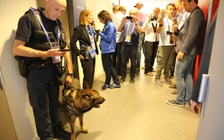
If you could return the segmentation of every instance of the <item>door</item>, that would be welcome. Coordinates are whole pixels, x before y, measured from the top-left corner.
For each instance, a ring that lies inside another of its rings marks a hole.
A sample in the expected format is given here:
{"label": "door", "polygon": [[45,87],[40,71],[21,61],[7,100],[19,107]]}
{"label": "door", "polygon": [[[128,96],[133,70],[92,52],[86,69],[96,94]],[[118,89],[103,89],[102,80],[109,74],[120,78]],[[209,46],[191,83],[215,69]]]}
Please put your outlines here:
{"label": "door", "polygon": [[0,109],[1,113],[0,118],[0,138],[3,140],[17,140],[17,138],[15,130],[12,119],[8,104],[4,90],[4,84],[3,77],[1,69],[1,65],[0,67]]}
{"label": "door", "polygon": [[224,13],[224,1],[220,1],[217,19],[213,45],[208,76],[209,74],[209,79],[205,101],[203,104],[199,123],[198,130],[196,138],[198,140],[224,140],[224,135],[223,131],[224,129],[224,109],[223,105],[224,97],[224,88],[223,84],[224,76],[224,66],[222,62],[224,59],[224,45],[223,47],[224,41],[223,39],[224,33],[223,23],[224,21],[222,13]]}

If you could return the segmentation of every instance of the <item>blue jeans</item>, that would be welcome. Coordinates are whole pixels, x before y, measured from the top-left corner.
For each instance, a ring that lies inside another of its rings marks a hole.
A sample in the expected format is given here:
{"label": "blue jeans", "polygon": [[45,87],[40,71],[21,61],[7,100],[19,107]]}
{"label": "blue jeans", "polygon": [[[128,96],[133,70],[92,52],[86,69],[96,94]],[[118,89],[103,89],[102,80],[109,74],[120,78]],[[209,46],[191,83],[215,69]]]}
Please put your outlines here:
{"label": "blue jeans", "polygon": [[192,94],[193,82],[192,77],[194,61],[196,56],[194,55],[184,55],[184,56],[183,60],[178,60],[178,58],[176,58],[175,74],[177,89],[177,93],[176,102],[180,103],[181,104],[190,104],[191,94]]}

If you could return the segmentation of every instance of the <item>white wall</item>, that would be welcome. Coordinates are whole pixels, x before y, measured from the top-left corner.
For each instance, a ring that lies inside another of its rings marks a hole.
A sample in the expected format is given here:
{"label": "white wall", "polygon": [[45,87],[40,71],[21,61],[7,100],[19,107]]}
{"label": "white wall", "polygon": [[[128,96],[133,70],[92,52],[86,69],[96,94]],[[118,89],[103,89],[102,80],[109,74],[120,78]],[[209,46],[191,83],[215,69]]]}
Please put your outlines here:
{"label": "white wall", "polygon": [[[14,124],[17,136],[19,140],[32,140],[36,136],[36,132],[34,122],[33,116],[31,108],[29,104],[28,96],[26,88],[26,84],[25,79],[20,76],[18,69],[18,65],[12,53],[13,41],[15,36],[15,32],[17,28],[17,22],[21,15],[31,7],[36,7],[36,0],[9,0],[5,1],[1,1],[0,16],[2,20],[0,24],[1,28],[0,29],[0,39],[1,37],[0,46],[0,63],[5,82],[5,91]],[[3,127],[5,126],[0,126]]]}

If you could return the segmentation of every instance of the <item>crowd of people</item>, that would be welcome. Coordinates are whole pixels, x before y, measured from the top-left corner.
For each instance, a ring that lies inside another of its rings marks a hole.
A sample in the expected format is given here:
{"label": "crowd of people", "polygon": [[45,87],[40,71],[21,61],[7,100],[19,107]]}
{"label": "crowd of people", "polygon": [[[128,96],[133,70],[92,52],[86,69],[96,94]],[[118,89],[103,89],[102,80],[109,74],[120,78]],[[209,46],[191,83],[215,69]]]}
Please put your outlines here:
{"label": "crowd of people", "polygon": [[[204,21],[204,15],[202,11],[198,6],[198,0],[177,0],[176,3],[169,3],[164,10],[158,7],[154,7],[151,12],[146,13],[142,10],[144,5],[140,1],[126,13],[127,11],[125,6],[113,6],[113,14],[104,9],[98,13],[98,20],[105,25],[100,32],[96,32],[92,12],[91,10],[82,10],[79,17],[79,25],[74,28],[70,43],[70,48],[80,60],[84,75],[83,79],[92,89],[94,82],[95,64],[97,55],[101,52],[103,68],[105,73],[105,81],[102,86],[102,90],[109,88],[120,88],[122,84],[126,79],[128,65],[130,62],[130,84],[134,84],[136,73],[140,70],[141,54],[142,50],[145,59],[143,69],[146,76],[155,76],[155,83],[162,88],[161,74],[164,74],[165,83],[176,89],[176,100],[166,100],[167,104],[178,106],[190,106],[190,102],[192,94],[193,84],[192,76],[194,60],[199,51],[199,47],[200,37]],[[59,51],[69,45],[62,46],[61,40],[65,40],[63,33],[62,24],[58,18],[66,7],[66,0],[46,0],[46,8],[30,9],[19,19],[13,50],[13,55],[29,58],[30,64],[29,71],[27,75],[27,87],[29,95],[30,105],[32,106],[37,129],[37,133],[41,140],[49,140],[55,138],[60,138],[69,139],[71,134],[62,128],[59,116],[60,109],[59,96],[59,85],[55,81],[55,63],[52,58],[59,56],[64,56],[67,61],[67,70],[66,85],[71,86],[73,78],[73,67],[70,53],[65,51]],[[171,83],[170,77],[175,77],[175,83]],[[97,35],[101,37],[98,44],[96,39]],[[63,61],[58,58],[58,62]]]}

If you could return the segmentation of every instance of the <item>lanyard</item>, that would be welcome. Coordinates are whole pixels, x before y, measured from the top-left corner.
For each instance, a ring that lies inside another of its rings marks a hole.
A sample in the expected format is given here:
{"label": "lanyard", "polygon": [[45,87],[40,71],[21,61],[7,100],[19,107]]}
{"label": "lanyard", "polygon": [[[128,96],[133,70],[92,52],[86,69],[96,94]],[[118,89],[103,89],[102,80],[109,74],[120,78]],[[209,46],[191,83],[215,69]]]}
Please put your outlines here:
{"label": "lanyard", "polygon": [[[127,29],[127,33],[129,30],[129,28],[131,21],[129,21],[128,28]],[[134,26],[133,25],[131,32],[129,33],[133,33],[134,28],[136,27]]]}
{"label": "lanyard", "polygon": [[[48,35],[46,30],[41,20],[39,15],[37,14],[36,9],[35,9],[31,7],[30,9],[32,10],[32,11],[36,16],[38,20],[39,21],[42,28],[46,36],[48,42],[51,43],[49,35]],[[57,31],[58,31],[57,34],[57,38],[59,41],[60,37],[60,28],[58,28]]]}
{"label": "lanyard", "polygon": [[184,11],[183,14],[180,19],[178,24],[181,23],[182,20],[186,13],[186,11]]}
{"label": "lanyard", "polygon": [[166,16],[168,27],[168,31],[170,31],[170,27],[168,18]]}

